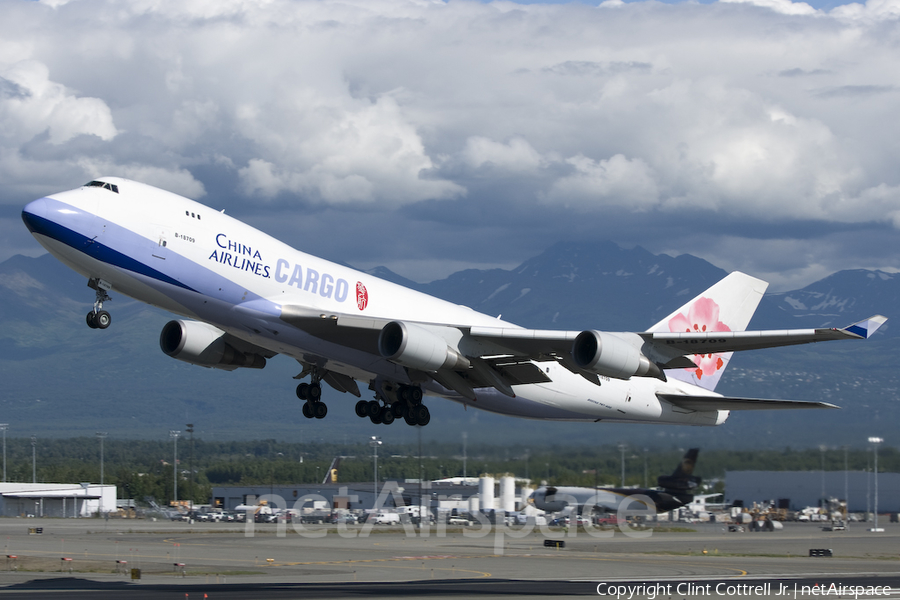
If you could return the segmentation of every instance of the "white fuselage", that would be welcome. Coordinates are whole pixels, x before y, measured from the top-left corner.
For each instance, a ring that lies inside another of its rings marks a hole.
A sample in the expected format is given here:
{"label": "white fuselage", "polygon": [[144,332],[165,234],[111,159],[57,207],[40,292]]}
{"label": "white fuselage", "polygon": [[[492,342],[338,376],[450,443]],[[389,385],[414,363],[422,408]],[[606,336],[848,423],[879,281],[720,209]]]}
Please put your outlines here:
{"label": "white fuselage", "polygon": [[[118,193],[98,187],[85,187],[48,196],[27,205],[22,216],[40,243],[65,264],[85,276],[111,283],[113,290],[177,314],[211,324],[254,345],[307,362],[312,357],[327,364],[327,368],[366,383],[379,376],[400,383],[410,383],[405,369],[381,356],[318,338],[280,320],[282,306],[305,307],[312,312],[352,314],[370,318],[463,326],[516,327],[489,316],[374,277],[297,250],[244,223],[192,200],[132,181],[103,178],[118,184]],[[491,388],[477,388],[477,399],[472,402],[431,381],[423,391],[498,413],[538,419],[645,422],[708,425],[719,425],[728,417],[728,410],[691,411],[678,409],[656,397],[658,393],[716,395],[686,382],[635,377],[625,380],[602,378],[600,387],[554,361],[536,363],[551,382],[514,386],[514,399]]]}

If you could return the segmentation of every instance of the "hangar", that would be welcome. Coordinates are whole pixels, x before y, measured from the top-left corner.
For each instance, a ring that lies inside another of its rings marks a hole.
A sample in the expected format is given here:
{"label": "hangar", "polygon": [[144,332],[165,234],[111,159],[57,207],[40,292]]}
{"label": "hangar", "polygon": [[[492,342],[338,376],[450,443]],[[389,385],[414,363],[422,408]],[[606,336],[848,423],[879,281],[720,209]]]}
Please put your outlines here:
{"label": "hangar", "polygon": [[88,484],[0,483],[0,516],[9,517],[31,516],[40,517],[87,517],[116,510],[116,487],[111,485]]}

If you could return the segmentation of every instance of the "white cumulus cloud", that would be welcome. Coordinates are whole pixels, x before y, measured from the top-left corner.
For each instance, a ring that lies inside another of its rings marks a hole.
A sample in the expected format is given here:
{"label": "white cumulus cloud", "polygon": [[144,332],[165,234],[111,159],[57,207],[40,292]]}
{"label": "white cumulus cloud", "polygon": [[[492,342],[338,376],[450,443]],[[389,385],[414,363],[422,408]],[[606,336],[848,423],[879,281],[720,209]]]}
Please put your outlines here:
{"label": "white cumulus cloud", "polygon": [[[745,239],[774,258],[781,255],[770,231],[777,226],[780,245],[834,244],[839,250],[820,254],[817,273],[852,256],[855,264],[886,267],[900,259],[900,247],[861,243],[900,228],[900,176],[896,168],[900,71],[896,67],[896,41],[900,36],[900,0],[870,0],[826,9],[788,0],[722,0],[712,3],[651,1],[556,4],[425,0],[140,0],[124,3],[107,0],[0,0],[0,177],[6,205],[19,205],[36,195],[79,184],[98,173],[131,176],[227,207],[285,239],[296,233],[299,216],[322,225],[302,232],[313,246],[332,244],[335,258],[407,264],[411,255],[421,265],[517,262],[559,239],[591,236],[673,252],[714,248],[737,269],[749,258],[736,249]],[[403,232],[384,244],[383,231]],[[354,232],[338,243],[337,229]]]}
{"label": "white cumulus cloud", "polygon": [[78,97],[63,85],[50,80],[47,65],[35,60],[24,60],[0,68],[0,124],[6,144],[27,141],[36,135],[47,132],[51,143],[58,144],[66,142],[79,135],[93,135],[107,141],[115,137],[117,133],[110,110],[104,101],[98,98]]}

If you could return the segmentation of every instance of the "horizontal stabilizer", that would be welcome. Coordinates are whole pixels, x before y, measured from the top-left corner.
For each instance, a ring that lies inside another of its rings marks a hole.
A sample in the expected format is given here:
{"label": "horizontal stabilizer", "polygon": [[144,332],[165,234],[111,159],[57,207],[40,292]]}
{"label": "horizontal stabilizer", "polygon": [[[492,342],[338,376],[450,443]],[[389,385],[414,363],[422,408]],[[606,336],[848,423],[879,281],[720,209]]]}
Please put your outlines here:
{"label": "horizontal stabilizer", "polygon": [[658,398],[668,402],[680,408],[690,410],[758,410],[791,409],[841,408],[835,405],[825,402],[789,400],[784,400],[707,396],[667,394],[657,394]]}

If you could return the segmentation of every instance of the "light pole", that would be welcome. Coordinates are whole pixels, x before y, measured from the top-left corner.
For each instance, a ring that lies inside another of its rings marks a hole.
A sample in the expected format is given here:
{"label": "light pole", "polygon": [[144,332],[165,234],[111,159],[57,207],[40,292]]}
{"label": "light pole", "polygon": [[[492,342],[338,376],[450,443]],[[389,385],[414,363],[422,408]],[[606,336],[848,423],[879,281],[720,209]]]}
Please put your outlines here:
{"label": "light pole", "polygon": [[423,476],[422,453],[422,427],[417,425],[418,435],[418,447],[419,445],[418,454],[419,465],[418,482],[418,494],[419,498],[418,505],[419,524],[421,529],[423,523],[422,496],[422,482]]}
{"label": "light pole", "polygon": [[194,476],[193,466],[194,446],[193,437],[194,427],[192,423],[186,424],[186,432],[190,434],[190,450],[189,473],[189,494],[190,510],[193,511],[193,474]]}
{"label": "light pole", "polygon": [[881,532],[884,530],[878,527],[878,453],[877,455],[878,445],[884,441],[881,437],[869,437],[868,439],[869,443],[873,445],[874,455],[874,471],[875,475],[874,480],[874,490],[875,494],[874,499],[874,514],[875,518],[874,527],[868,530],[872,532]]}
{"label": "light pole", "polygon": [[463,485],[467,485],[467,436],[467,432],[462,432],[463,448],[463,462],[464,466]]}
{"label": "light pole", "polygon": [[618,448],[621,454],[621,484],[624,489],[625,486],[625,451],[628,447],[623,443],[618,444]]}
{"label": "light pole", "polygon": [[847,518],[849,513],[849,495],[848,472],[848,446],[843,446],[844,454],[844,504],[845,502],[844,518],[845,526],[849,526],[849,519]]}
{"label": "light pole", "polygon": [[174,455],[173,461],[174,505],[177,506],[178,497],[177,490],[177,474],[178,470],[177,465],[177,440],[180,434],[180,430],[170,430],[169,435],[173,439]]}
{"label": "light pole", "polygon": [[648,474],[647,455],[648,449],[644,447],[643,451],[644,465],[644,488],[648,488]]}
{"label": "light pole", "polygon": [[374,481],[373,490],[374,492],[373,509],[377,509],[378,488],[377,448],[383,443],[379,436],[371,436],[369,444],[373,449],[374,469]]}
{"label": "light pole", "polygon": [[7,481],[6,454],[6,432],[8,429],[8,424],[2,423],[0,426],[0,430],[2,430],[3,448],[3,482],[6,483]]}
{"label": "light pole", "polygon": [[871,512],[871,491],[870,458],[867,452],[866,457],[867,462],[865,471],[866,473],[866,513],[865,522],[869,522],[869,516]]}
{"label": "light pole", "polygon": [[821,458],[821,494],[820,507],[827,509],[826,504],[825,474],[825,453],[828,447],[824,444],[819,446]]}
{"label": "light pole", "polygon": [[104,483],[104,439],[107,437],[108,433],[104,432],[96,432],[96,436],[100,442],[100,481],[101,487]]}
{"label": "light pole", "polygon": [[33,453],[33,483],[36,483],[36,436],[32,434],[31,438],[31,442]]}

